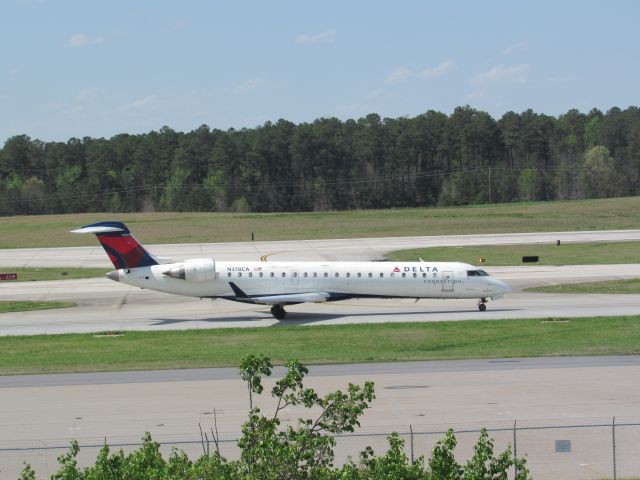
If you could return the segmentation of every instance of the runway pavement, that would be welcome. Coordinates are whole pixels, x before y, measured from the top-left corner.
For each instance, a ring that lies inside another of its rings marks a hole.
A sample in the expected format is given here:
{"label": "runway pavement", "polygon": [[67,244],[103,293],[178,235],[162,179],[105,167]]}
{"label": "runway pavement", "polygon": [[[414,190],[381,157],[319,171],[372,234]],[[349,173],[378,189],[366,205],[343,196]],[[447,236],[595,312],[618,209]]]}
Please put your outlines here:
{"label": "runway pavement", "polygon": [[[525,429],[518,441],[519,451],[527,453],[534,478],[605,478],[610,476],[610,428],[606,426],[615,414],[618,422],[639,423],[640,356],[539,359],[504,359],[457,362],[424,362],[372,365],[318,366],[311,368],[310,384],[323,392],[368,379],[376,381],[377,401],[364,418],[361,433],[370,434],[400,431],[441,432],[450,426],[469,431],[485,426],[503,429],[494,432],[497,448],[507,447],[514,420]],[[7,283],[0,285],[0,300],[73,300],[80,305],[72,309],[0,314],[0,335],[154,329],[215,328],[234,326],[312,325],[337,323],[418,321],[599,315],[640,314],[640,295],[559,295],[524,293],[522,288],[543,284],[640,277],[640,264],[623,265],[498,267],[489,272],[510,284],[516,290],[481,313],[470,300],[355,300],[325,304],[307,304],[289,307],[289,320],[277,323],[265,309],[224,301],[199,300],[140,290],[102,278],[53,282]],[[15,477],[26,459],[44,476],[55,470],[55,459],[74,437],[82,444],[81,463],[93,459],[105,437],[113,444],[130,449],[147,430],[168,449],[173,444],[195,456],[201,452],[197,423],[210,428],[215,407],[223,439],[235,438],[246,413],[246,390],[233,369],[0,377],[0,478]],[[640,231],[441,237],[157,246],[154,253],[179,259],[203,256],[250,259],[270,254],[270,259],[380,259],[385,251],[429,245],[444,245],[633,240],[640,240]],[[0,251],[0,265],[51,266],[95,266],[111,268],[101,247],[84,248]],[[617,471],[638,472],[637,455],[632,452],[640,442],[640,427],[620,433],[620,456],[632,460]],[[339,439],[339,461],[369,445],[384,449],[384,435]],[[572,439],[576,447],[572,455],[554,455],[553,444],[558,439]],[[441,434],[424,434],[415,440],[418,453],[427,453]],[[459,436],[461,452],[469,454],[476,433]],[[237,455],[233,442],[223,443],[223,454]],[[296,420],[298,412],[287,409],[283,423]],[[602,424],[598,427],[559,428],[559,425]],[[543,425],[555,428],[529,431]],[[266,399],[264,409],[274,406]]]}
{"label": "runway pavement", "polygon": [[[496,439],[496,448],[503,449],[511,442],[513,422],[517,420],[520,429],[548,426],[557,428],[539,430],[523,430],[518,442],[518,452],[527,454],[534,478],[606,478],[610,471],[609,445],[611,432],[606,426],[615,414],[618,423],[636,423],[640,414],[637,401],[640,396],[640,356],[529,359],[505,359],[407,363],[311,366],[307,384],[322,393],[373,379],[376,386],[376,399],[363,418],[360,434],[388,433],[392,431],[408,432],[410,424],[415,432],[424,432],[415,439],[416,454],[427,453],[448,427],[464,430],[476,430],[483,426],[503,429],[492,434]],[[103,373],[38,376],[0,377],[0,477],[14,479],[24,460],[31,462],[42,476],[55,469],[55,457],[63,453],[71,439],[77,439],[82,447],[80,458],[82,465],[94,457],[105,438],[111,445],[137,445],[143,432],[148,431],[168,448],[174,444],[193,456],[201,454],[198,423],[208,430],[212,425],[214,408],[222,440],[236,439],[248,409],[245,385],[233,369],[201,369],[179,371]],[[385,447],[385,435],[339,438],[338,462],[372,444],[379,451]],[[619,433],[619,473],[623,464],[638,467],[638,457],[623,458],[623,448],[635,448],[640,428]],[[576,450],[570,455],[553,455],[553,446],[556,439],[571,439]],[[458,434],[460,455],[467,455],[478,435]],[[295,424],[302,411],[287,407],[282,418],[284,425]],[[266,413],[274,409],[274,400],[262,395],[257,402]],[[238,454],[232,442],[222,444],[223,453],[232,457]],[[600,424],[606,427],[561,429],[560,425]],[[267,380],[264,390],[268,392],[274,380]]]}
{"label": "runway pavement", "polygon": [[[315,325],[319,324],[526,318],[563,316],[620,315],[640,314],[640,297],[633,295],[558,295],[523,293],[522,288],[538,285],[640,277],[640,263],[626,265],[544,266],[503,267],[486,268],[491,274],[511,285],[515,292],[494,303],[483,313],[477,312],[474,300],[392,300],[364,299],[322,304],[306,304],[288,307],[289,316],[282,324],[273,319],[266,308],[219,300],[215,301],[187,298],[138,289],[103,278],[49,282],[5,282],[0,284],[0,300],[67,300],[75,302],[80,306],[68,309],[0,314],[0,335],[16,335],[95,332],[111,330],[164,330],[258,326],[285,324]],[[162,245],[152,250],[160,256],[170,256],[175,259],[209,255],[219,258],[258,259],[266,254],[269,259],[287,260],[338,259],[379,259],[389,250],[424,246],[505,243],[555,243],[556,239],[566,242],[640,240],[640,230],[620,231],[545,233],[502,235],[477,235],[438,237],[412,237],[220,244]],[[111,268],[102,247],[98,246],[84,248],[0,250],[0,265],[16,264],[30,266],[102,266],[107,270]]]}
{"label": "runway pavement", "polygon": [[[640,230],[616,230],[609,231],[552,232],[544,233],[492,234],[409,237],[400,237],[254,242],[156,245],[145,245],[152,254],[177,261],[192,258],[210,257],[221,260],[257,260],[264,255],[268,255],[271,260],[347,260],[352,261],[381,260],[386,252],[403,249],[442,246],[555,243],[559,240],[564,243],[640,240]],[[20,249],[0,250],[0,266],[37,267],[111,267],[106,255],[93,236],[87,236],[88,241],[95,242],[95,246],[40,249]],[[144,244],[144,238],[137,239]]]}
{"label": "runway pavement", "polygon": [[474,300],[440,300],[422,299],[416,303],[413,299],[363,299],[321,304],[305,304],[287,307],[289,314],[286,321],[279,322],[272,318],[267,307],[263,307],[220,300],[213,301],[177,296],[141,289],[110,281],[105,278],[48,282],[8,283],[0,286],[0,300],[69,300],[77,302],[79,306],[67,309],[9,313],[0,314],[0,335],[18,335],[97,332],[119,330],[166,330],[285,325],[317,325],[355,323],[410,322],[555,317],[572,317],[602,315],[627,315],[640,314],[640,295],[622,295],[578,294],[570,295],[525,293],[519,290],[529,286],[553,283],[640,277],[640,264],[627,265],[566,266],[562,267],[499,267],[487,270],[510,285],[516,290],[502,299],[489,303],[487,312],[478,312]]}

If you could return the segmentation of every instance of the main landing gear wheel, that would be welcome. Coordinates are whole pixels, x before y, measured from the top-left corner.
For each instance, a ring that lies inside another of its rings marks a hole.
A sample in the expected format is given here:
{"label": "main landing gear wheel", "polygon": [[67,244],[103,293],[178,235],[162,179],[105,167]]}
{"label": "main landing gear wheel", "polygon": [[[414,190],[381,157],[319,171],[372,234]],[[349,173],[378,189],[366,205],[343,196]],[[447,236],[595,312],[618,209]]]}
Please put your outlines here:
{"label": "main landing gear wheel", "polygon": [[486,298],[481,298],[478,303],[478,307],[479,311],[484,312],[486,309],[486,302],[487,302]]}
{"label": "main landing gear wheel", "polygon": [[271,313],[275,319],[279,320],[283,320],[286,317],[287,313],[281,305],[273,305],[271,308]]}

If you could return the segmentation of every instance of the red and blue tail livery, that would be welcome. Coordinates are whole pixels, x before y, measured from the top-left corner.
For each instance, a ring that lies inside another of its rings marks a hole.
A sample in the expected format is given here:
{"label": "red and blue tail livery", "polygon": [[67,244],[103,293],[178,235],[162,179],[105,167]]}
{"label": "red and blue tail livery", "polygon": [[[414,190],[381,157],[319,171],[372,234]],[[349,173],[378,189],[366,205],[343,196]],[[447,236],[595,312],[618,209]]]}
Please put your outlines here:
{"label": "red and blue tail livery", "polygon": [[101,222],[88,225],[73,231],[73,233],[92,233],[96,235],[116,269],[127,269],[152,266],[158,264],[157,260],[148,252],[144,248],[134,237],[123,223],[110,221],[108,222]]}

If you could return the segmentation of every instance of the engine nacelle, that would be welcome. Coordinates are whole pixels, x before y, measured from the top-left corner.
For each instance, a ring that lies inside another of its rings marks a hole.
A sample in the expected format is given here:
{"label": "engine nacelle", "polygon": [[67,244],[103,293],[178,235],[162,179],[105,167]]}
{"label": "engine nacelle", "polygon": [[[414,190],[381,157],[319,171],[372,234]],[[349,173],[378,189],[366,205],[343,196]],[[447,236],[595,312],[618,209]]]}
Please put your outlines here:
{"label": "engine nacelle", "polygon": [[180,279],[189,282],[202,282],[214,279],[215,277],[215,261],[212,259],[196,259],[185,261],[183,264],[176,266],[162,273],[171,278]]}

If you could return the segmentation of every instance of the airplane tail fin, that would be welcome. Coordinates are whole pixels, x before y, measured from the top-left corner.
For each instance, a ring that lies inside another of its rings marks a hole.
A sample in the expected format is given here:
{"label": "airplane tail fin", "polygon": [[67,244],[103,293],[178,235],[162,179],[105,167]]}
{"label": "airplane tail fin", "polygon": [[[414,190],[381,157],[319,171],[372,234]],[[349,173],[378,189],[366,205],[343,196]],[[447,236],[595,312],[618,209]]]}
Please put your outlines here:
{"label": "airplane tail fin", "polygon": [[126,269],[156,265],[159,263],[135,238],[124,224],[120,222],[99,222],[93,224],[87,225],[71,232],[74,233],[92,233],[96,235],[116,269]]}

